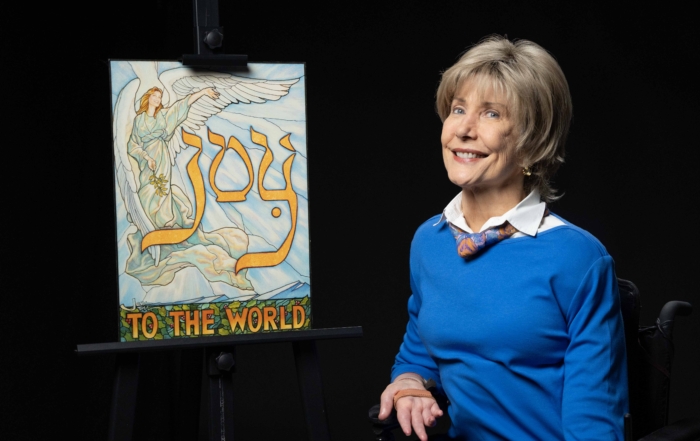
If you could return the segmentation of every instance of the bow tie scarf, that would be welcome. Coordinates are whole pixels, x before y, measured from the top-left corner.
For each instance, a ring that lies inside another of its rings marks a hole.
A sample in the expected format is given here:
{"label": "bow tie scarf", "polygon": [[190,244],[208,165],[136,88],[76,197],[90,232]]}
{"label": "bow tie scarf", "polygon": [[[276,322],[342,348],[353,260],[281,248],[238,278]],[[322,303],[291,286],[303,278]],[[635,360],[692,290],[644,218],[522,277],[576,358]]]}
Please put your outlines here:
{"label": "bow tie scarf", "polygon": [[506,222],[500,226],[493,227],[481,232],[475,233],[468,233],[449,223],[450,228],[454,236],[457,243],[457,252],[462,257],[470,257],[476,254],[483,249],[511,236],[518,230],[508,222]]}
{"label": "bow tie scarf", "polygon": [[[518,230],[507,221],[501,225],[490,228],[484,231],[476,233],[468,233],[448,222],[450,228],[457,243],[457,252],[461,257],[466,258],[473,256],[485,248],[512,236]],[[543,219],[549,214],[549,210],[545,209]]]}

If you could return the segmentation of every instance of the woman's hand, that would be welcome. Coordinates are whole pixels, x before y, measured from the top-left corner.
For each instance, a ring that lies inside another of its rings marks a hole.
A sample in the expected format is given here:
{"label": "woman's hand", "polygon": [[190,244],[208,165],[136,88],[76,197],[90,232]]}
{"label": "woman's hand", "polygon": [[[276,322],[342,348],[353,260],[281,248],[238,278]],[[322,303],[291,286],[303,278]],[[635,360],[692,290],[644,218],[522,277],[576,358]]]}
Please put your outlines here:
{"label": "woman's hand", "polygon": [[154,159],[150,157],[148,157],[146,158],[148,166],[152,171],[155,171],[156,169],[156,163]]}
{"label": "woman's hand", "polygon": [[[418,437],[421,441],[427,441],[426,426],[431,427],[436,424],[436,418],[441,417],[443,413],[434,398],[430,398],[406,396],[399,399],[396,403],[397,419],[405,435],[410,436],[412,427]],[[396,378],[394,382],[387,386],[381,396],[380,405],[379,419],[385,419],[390,415],[392,407],[394,407],[393,397],[401,390],[408,389],[417,389],[424,390],[423,380],[415,376],[405,374]]]}

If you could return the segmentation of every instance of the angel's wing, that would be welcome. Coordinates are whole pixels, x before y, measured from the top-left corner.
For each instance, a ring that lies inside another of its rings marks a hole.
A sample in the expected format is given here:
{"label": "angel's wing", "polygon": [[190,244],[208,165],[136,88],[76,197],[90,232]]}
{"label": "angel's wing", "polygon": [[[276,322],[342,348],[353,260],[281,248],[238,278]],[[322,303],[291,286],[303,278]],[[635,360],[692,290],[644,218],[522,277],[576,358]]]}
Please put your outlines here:
{"label": "angel's wing", "polygon": [[[200,97],[190,108],[187,119],[181,125],[189,131],[194,132],[202,126],[209,117],[218,113],[231,104],[240,104],[261,103],[278,100],[289,93],[289,89],[300,80],[296,78],[284,80],[271,80],[241,77],[221,72],[209,72],[205,74],[186,68],[176,68],[164,72],[158,77],[170,97],[177,100],[208,87],[214,87],[219,93],[219,98],[215,100],[207,96]],[[187,145],[183,142],[181,130],[177,130],[169,143],[169,147],[173,164],[176,156]]]}
{"label": "angel's wing", "polygon": [[[144,236],[155,229],[151,221],[146,215],[138,197],[138,188],[137,179],[138,165],[134,159],[130,157],[127,151],[127,143],[131,135],[135,115],[134,104],[141,81],[135,78],[121,90],[118,96],[113,115],[113,141],[116,179],[120,194],[131,222],[135,225]],[[159,261],[160,246],[150,246],[149,250],[157,265]]]}

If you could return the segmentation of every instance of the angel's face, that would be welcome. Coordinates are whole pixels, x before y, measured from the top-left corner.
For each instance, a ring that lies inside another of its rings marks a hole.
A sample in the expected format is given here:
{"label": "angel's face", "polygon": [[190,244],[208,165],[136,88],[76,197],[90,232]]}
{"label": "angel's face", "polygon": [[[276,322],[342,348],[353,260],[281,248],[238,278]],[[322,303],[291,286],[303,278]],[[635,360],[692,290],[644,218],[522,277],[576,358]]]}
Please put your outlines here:
{"label": "angel's face", "polygon": [[154,91],[149,97],[149,105],[157,108],[161,103],[162,95],[159,91]]}

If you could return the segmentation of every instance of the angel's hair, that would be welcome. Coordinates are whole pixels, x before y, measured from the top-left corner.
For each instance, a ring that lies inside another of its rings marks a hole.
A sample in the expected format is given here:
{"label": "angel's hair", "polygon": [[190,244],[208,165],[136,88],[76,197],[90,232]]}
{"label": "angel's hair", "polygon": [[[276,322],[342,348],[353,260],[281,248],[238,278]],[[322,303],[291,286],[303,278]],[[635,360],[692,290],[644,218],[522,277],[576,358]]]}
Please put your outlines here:
{"label": "angel's hair", "polygon": [[526,40],[509,41],[505,36],[488,36],[466,51],[453,66],[443,72],[436,96],[436,109],[443,122],[449,116],[454,95],[468,80],[482,93],[489,88],[505,97],[509,105],[509,111],[514,118],[520,133],[515,148],[522,165],[531,169],[532,175],[525,179],[525,189],[528,193],[535,188],[539,190],[542,200],[549,202],[559,199],[549,180],[564,161],[564,146],[572,114],[572,103],[567,81],[558,63],[545,49],[533,42]]}
{"label": "angel's hair", "polygon": [[[140,106],[137,112],[137,115],[147,111],[149,106],[149,99],[152,94],[156,92],[160,92],[162,98],[163,93],[161,89],[157,87],[153,87],[146,92],[145,92],[140,101]],[[156,109],[155,108],[154,116],[163,108],[162,101]]]}

